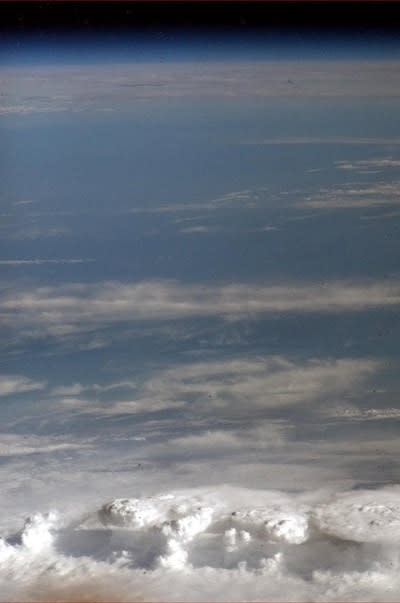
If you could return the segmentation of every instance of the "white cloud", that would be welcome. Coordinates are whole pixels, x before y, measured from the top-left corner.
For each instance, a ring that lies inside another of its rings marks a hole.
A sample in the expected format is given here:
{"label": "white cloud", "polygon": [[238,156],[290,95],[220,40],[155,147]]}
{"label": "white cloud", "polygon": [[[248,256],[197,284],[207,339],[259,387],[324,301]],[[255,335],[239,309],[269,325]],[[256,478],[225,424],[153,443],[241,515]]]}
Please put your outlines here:
{"label": "white cloud", "polygon": [[193,412],[208,413],[228,412],[232,418],[238,414],[249,416],[258,409],[288,406],[302,402],[312,402],[323,396],[338,395],[354,388],[377,370],[380,364],[373,360],[353,359],[327,360],[312,360],[306,363],[296,364],[281,357],[261,358],[252,359],[246,358],[227,361],[200,362],[167,369],[152,377],[144,383],[143,390],[147,395],[173,401],[191,401],[190,407]]}
{"label": "white cloud", "polygon": [[[65,394],[67,395],[62,395],[55,400],[53,399],[52,407],[55,407],[58,411],[61,405],[68,409],[72,409],[81,410],[87,408],[89,408],[92,403],[91,399],[74,396],[73,394]],[[53,403],[56,402],[56,405]]]}
{"label": "white cloud", "polygon": [[397,459],[399,452],[399,442],[397,436],[384,434],[378,425],[376,430],[370,429],[368,438],[361,439],[354,437],[354,431],[347,431],[342,434],[342,430],[345,426],[348,418],[346,414],[338,414],[337,417],[328,413],[321,413],[321,418],[330,421],[322,426],[335,424],[338,429],[333,437],[328,438],[325,431],[322,439],[303,441],[291,443],[291,452],[299,464],[318,458],[324,465],[332,467],[343,467],[353,463],[356,473],[355,478],[359,480],[363,462],[368,465],[367,476],[375,482],[383,476],[376,474],[376,467],[382,459],[381,455],[390,459]]}
{"label": "white cloud", "polygon": [[226,206],[228,207],[233,206],[250,208],[255,207],[259,204],[259,201],[263,199],[268,188],[266,187],[257,187],[252,189],[246,189],[238,191],[234,191],[227,193],[212,200],[210,203],[213,207],[218,208]]}
{"label": "white cloud", "polygon": [[115,282],[104,282],[96,284],[73,284],[43,287],[12,293],[6,292],[0,302],[0,318],[7,324],[17,326],[18,332],[33,336],[49,336],[62,337],[125,321],[130,321],[182,319],[197,316],[219,316],[227,318],[249,317],[268,312],[328,312],[361,311],[377,307],[396,307],[400,302],[400,282],[395,280],[356,282],[339,281],[320,284],[294,284],[274,285],[237,284],[214,286],[197,284],[185,285],[175,281],[146,281],[130,284]]}
{"label": "white cloud", "polygon": [[110,416],[116,415],[146,413],[158,412],[164,410],[169,410],[183,408],[187,403],[183,400],[159,399],[141,397],[137,399],[118,401],[114,401],[107,406],[91,406],[87,408],[87,412],[97,415]]}
{"label": "white cloud", "polygon": [[94,262],[94,259],[88,259],[82,258],[84,259],[36,259],[24,260],[18,259],[12,260],[0,260],[0,265],[31,265],[54,264],[79,264],[83,263]]}
{"label": "white cloud", "polygon": [[25,104],[4,105],[0,106],[0,115],[17,114],[39,113],[48,112],[61,111],[64,109],[61,107],[42,107],[32,104],[25,103]]}
{"label": "white cloud", "polygon": [[349,161],[336,161],[335,166],[339,169],[350,171],[356,170],[358,171],[363,170],[367,170],[367,171],[384,168],[400,167],[400,160],[389,157],[383,158],[377,158],[365,160]]}
{"label": "white cloud", "polygon": [[71,385],[63,386],[57,386],[51,390],[50,394],[56,396],[73,396],[78,395],[84,392],[93,391],[99,393],[105,392],[117,389],[129,389],[136,388],[137,384],[135,381],[129,380],[125,380],[117,382],[104,385],[94,384],[88,384],[84,385],[80,383],[76,383]]}
{"label": "white cloud", "polygon": [[[263,199],[268,188],[264,187],[254,187],[256,188],[230,192],[213,199],[199,203],[186,203],[182,204],[172,203],[159,206],[140,206],[130,208],[128,213],[169,213],[195,211],[201,210],[213,211],[233,207],[240,208],[244,207],[247,209],[257,207]],[[192,228],[210,228],[203,226],[195,226]],[[181,232],[193,232],[186,229]]]}
{"label": "white cloud", "polygon": [[[32,227],[22,227],[17,229],[13,226],[13,230],[6,230],[4,236],[9,239],[14,240],[32,240],[42,238],[47,238],[58,237],[71,234],[71,230],[65,227],[41,228],[36,226]],[[61,263],[79,263],[95,261],[94,259],[83,259],[80,261],[58,261]],[[22,263],[27,263],[32,262],[37,263],[50,263],[49,262],[38,260],[23,260]],[[8,262],[16,262],[21,263],[21,260],[11,260]],[[53,260],[51,263],[56,263]]]}
{"label": "white cloud", "polygon": [[68,520],[65,514],[35,512],[22,522],[14,540],[0,542],[0,579],[3,583],[3,598],[9,600],[89,600],[215,601],[261,600],[266,601],[397,601],[400,586],[397,543],[400,527],[399,487],[368,491],[350,492],[315,492],[306,496],[286,495],[278,491],[220,487],[160,491],[151,496],[128,496],[90,507],[84,517],[76,513]]}
{"label": "white cloud", "polygon": [[220,454],[237,452],[242,453],[246,450],[251,449],[261,449],[273,447],[282,446],[286,441],[283,435],[283,428],[271,422],[259,421],[257,426],[249,428],[244,427],[239,430],[208,430],[199,434],[188,435],[170,439],[164,444],[156,445],[152,447],[152,454],[158,455],[161,453],[166,456],[178,454],[182,458],[186,458],[198,455],[205,455],[216,460]]}
{"label": "white cloud", "polygon": [[73,396],[78,395],[85,391],[86,387],[78,383],[68,386],[59,386],[51,390],[51,394],[53,395],[66,396]]}
{"label": "white cloud", "polygon": [[[353,395],[380,367],[380,362],[366,359],[313,360],[301,363],[294,363],[282,357],[245,357],[232,360],[199,362],[181,365],[154,372],[137,387],[133,396],[125,400],[113,400],[100,404],[95,400],[80,400],[75,397],[81,390],[79,386],[56,388],[49,399],[54,403],[58,401],[76,408],[83,412],[100,416],[110,416],[122,414],[151,413],[167,409],[182,409],[182,415],[193,421],[199,419],[208,421],[210,416],[235,420],[243,416],[250,421],[267,409],[282,408],[298,404],[310,404],[322,399],[336,398],[350,391]],[[276,426],[262,423],[249,432],[248,428],[241,433],[214,430],[201,434],[188,435],[192,442],[201,447],[216,438],[223,445],[234,446],[246,443],[243,438],[248,438],[248,444],[257,441],[257,447],[263,442],[278,444],[282,433]],[[85,386],[84,391],[96,391],[94,386]],[[179,439],[175,443],[178,447],[187,442]],[[100,391],[106,391],[114,386],[103,386]],[[68,393],[71,397],[63,397]]]}
{"label": "white cloud", "polygon": [[372,185],[369,184],[356,188],[351,184],[342,188],[322,189],[317,193],[308,197],[303,201],[296,203],[298,207],[325,209],[340,208],[363,208],[383,206],[398,205],[400,202],[400,195],[399,191],[400,181],[395,181],[391,182],[383,182]]}
{"label": "white cloud", "polygon": [[270,225],[266,225],[257,230],[261,231],[266,232],[279,230],[279,228],[275,226]]}
{"label": "white cloud", "polygon": [[387,419],[400,419],[400,409],[391,407],[392,408],[375,408],[361,409],[351,406],[340,407],[335,407],[323,413],[326,416],[334,418],[362,420],[370,420],[368,421]]}
{"label": "white cloud", "polygon": [[60,111],[80,111],[84,110],[107,111],[117,110],[119,104],[147,98],[233,98],[237,97],[312,98],[328,98],[343,97],[350,98],[371,97],[398,98],[400,88],[398,61],[270,61],[229,61],[223,61],[136,63],[85,66],[67,65],[54,67],[45,65],[27,68],[23,66],[2,67],[3,88],[8,92],[0,109],[0,114]]}
{"label": "white cloud", "polygon": [[364,137],[334,136],[318,137],[301,137],[267,138],[250,140],[242,142],[241,144],[252,145],[281,145],[326,144],[348,144],[352,145],[356,144],[367,145],[400,145],[400,138]]}
{"label": "white cloud", "polygon": [[72,442],[64,437],[58,436],[47,436],[21,435],[5,433],[0,433],[0,457],[7,457],[22,456],[36,454],[45,454],[59,451],[80,450],[90,447],[91,443],[87,440],[84,442]]}
{"label": "white cloud", "polygon": [[391,211],[387,212],[371,215],[360,216],[360,220],[366,220],[364,221],[375,220],[384,220],[386,219],[400,216],[400,211]]}
{"label": "white cloud", "polygon": [[19,375],[2,375],[0,378],[0,396],[4,396],[17,393],[21,393],[30,391],[41,390],[45,388],[46,384],[45,382],[38,382],[26,377]]}
{"label": "white cloud", "polygon": [[197,226],[189,227],[181,229],[180,232],[187,234],[198,233],[205,233],[216,232],[219,230],[215,227],[211,227],[200,225]]}
{"label": "white cloud", "polygon": [[240,448],[243,446],[243,441],[235,434],[229,431],[216,430],[212,431],[209,430],[201,434],[185,436],[169,440],[166,447],[166,450],[172,452],[181,451],[188,453],[208,452],[212,457],[214,453]]}

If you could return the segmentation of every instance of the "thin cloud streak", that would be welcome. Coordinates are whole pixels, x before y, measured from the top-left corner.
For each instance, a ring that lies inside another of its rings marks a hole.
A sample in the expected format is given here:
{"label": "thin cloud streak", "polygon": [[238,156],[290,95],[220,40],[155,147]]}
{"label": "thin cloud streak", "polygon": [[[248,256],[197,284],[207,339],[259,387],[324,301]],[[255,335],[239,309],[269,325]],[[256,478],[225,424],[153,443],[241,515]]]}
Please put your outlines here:
{"label": "thin cloud streak", "polygon": [[151,207],[147,206],[129,208],[128,213],[174,213],[181,212],[202,211],[206,210],[211,211],[215,211],[227,208],[254,208],[259,206],[260,202],[264,197],[268,187],[255,187],[257,188],[230,192],[226,194],[204,202],[198,203],[172,203],[160,206]]}
{"label": "thin cloud streak", "polygon": [[41,259],[7,260],[0,260],[0,265],[31,265],[54,264],[78,264],[94,262],[97,260],[91,258],[83,259]]}
{"label": "thin cloud streak", "polygon": [[10,326],[14,325],[21,334],[25,332],[32,336],[49,335],[60,337],[87,331],[103,326],[129,321],[157,321],[207,316],[219,316],[229,319],[256,316],[267,312],[329,313],[363,311],[374,308],[393,308],[400,303],[400,283],[397,279],[357,283],[339,281],[322,284],[306,284],[264,285],[238,284],[215,286],[197,284],[185,285],[175,281],[143,281],[138,283],[126,284],[116,281],[93,284],[70,284],[52,287],[43,287],[12,293],[6,292],[0,302],[0,319]]}
{"label": "thin cloud streak", "polygon": [[294,363],[283,357],[249,359],[241,358],[230,361],[196,363],[168,369],[152,377],[145,385],[145,391],[174,401],[192,399],[197,400],[200,412],[237,412],[247,415],[256,409],[288,406],[306,401],[313,401],[333,393],[340,394],[350,390],[378,370],[379,365],[376,361],[364,359],[314,360],[299,364]]}
{"label": "thin cloud streak", "polygon": [[74,65],[29,67],[3,67],[2,72],[3,87],[8,91],[7,99],[0,109],[0,114],[20,114],[36,112],[94,110],[98,111],[115,110],[119,103],[127,103],[139,99],[160,98],[194,98],[198,99],[217,98],[330,98],[345,97],[350,98],[371,97],[395,98],[400,96],[400,79],[398,61],[300,61],[281,60],[277,61],[237,61],[130,63],[84,67]]}
{"label": "thin cloud streak", "polygon": [[379,171],[383,168],[396,168],[400,167],[400,160],[389,157],[385,157],[383,158],[378,158],[366,160],[348,161],[340,160],[342,161],[335,161],[335,166],[337,169],[348,170],[358,170],[356,171],[365,170],[373,170],[378,169]]}
{"label": "thin cloud streak", "polygon": [[41,390],[45,388],[47,382],[38,382],[24,376],[18,375],[4,375],[0,377],[0,396],[4,396],[32,391]]}
{"label": "thin cloud streak", "polygon": [[[163,410],[179,409],[192,418],[226,417],[230,419],[246,416],[246,420],[258,414],[260,410],[289,407],[294,405],[326,400],[331,396],[341,396],[349,392],[353,393],[380,369],[380,363],[372,359],[349,358],[321,360],[314,359],[300,363],[293,362],[284,357],[240,357],[233,360],[199,362],[184,364],[152,373],[133,393],[129,399],[109,401],[105,404],[93,399],[57,398],[56,393],[64,392],[68,389],[54,390],[49,400],[54,404],[58,402],[85,413],[103,416],[157,412]],[[79,384],[70,387],[71,396],[79,389]],[[101,388],[105,391],[114,388],[110,385]],[[86,391],[95,388],[87,385]]]}
{"label": "thin cloud streak", "polygon": [[400,145],[400,138],[387,138],[378,137],[374,138],[360,137],[336,136],[327,136],[325,137],[291,137],[269,138],[258,139],[243,141],[238,144],[249,145],[279,145],[326,144],[373,145]]}
{"label": "thin cloud streak", "polygon": [[36,454],[44,454],[53,453],[59,451],[69,451],[73,450],[80,451],[91,447],[91,443],[86,440],[85,442],[79,441],[74,442],[68,441],[65,437],[55,436],[48,436],[20,435],[14,434],[0,433],[0,457],[14,457],[31,455]]}
{"label": "thin cloud streak", "polygon": [[93,384],[85,385],[78,383],[72,384],[74,385],[60,386],[56,387],[51,390],[51,394],[56,396],[60,395],[65,396],[75,396],[87,391],[93,391],[97,393],[101,393],[106,392],[117,389],[131,389],[137,386],[136,382],[130,380],[122,381],[105,385]]}
{"label": "thin cloud streak", "polygon": [[284,433],[285,427],[265,421],[254,427],[232,430],[210,429],[197,434],[191,434],[169,439],[163,443],[153,445],[147,453],[149,457],[162,455],[164,457],[177,456],[181,458],[206,457],[211,457],[216,460],[222,455],[228,453],[232,454],[236,453],[243,454],[244,450],[263,450],[269,448],[280,448],[287,443]]}
{"label": "thin cloud streak", "polygon": [[372,420],[400,419],[400,409],[391,407],[392,408],[371,408],[363,410],[350,407],[346,407],[342,408],[332,408],[323,415],[331,418],[350,419],[360,421],[358,420],[363,420],[374,421]]}
{"label": "thin cloud streak", "polygon": [[376,207],[381,206],[397,206],[400,202],[399,188],[400,182],[396,180],[392,182],[380,182],[373,185],[369,184],[357,187],[353,184],[341,188],[331,189],[322,189],[315,194],[296,204],[300,208],[306,208],[331,209],[340,208],[344,209]]}

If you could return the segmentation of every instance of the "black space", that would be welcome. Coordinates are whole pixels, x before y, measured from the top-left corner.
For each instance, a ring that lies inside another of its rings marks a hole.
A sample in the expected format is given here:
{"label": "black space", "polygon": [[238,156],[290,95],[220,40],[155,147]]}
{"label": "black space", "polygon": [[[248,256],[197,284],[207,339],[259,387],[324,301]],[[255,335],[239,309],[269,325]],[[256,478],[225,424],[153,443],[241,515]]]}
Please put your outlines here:
{"label": "black space", "polygon": [[183,0],[176,2],[164,1],[160,2],[148,0],[140,2],[127,1],[123,2],[97,1],[84,2],[68,1],[44,2],[37,1],[25,2],[13,1],[0,3],[0,32],[15,31],[30,31],[35,32],[49,29],[71,29],[83,32],[97,32],[103,28],[116,27],[121,28],[166,26],[190,28],[207,27],[223,27],[247,29],[260,27],[283,28],[315,27],[366,30],[396,30],[400,25],[400,14],[398,2],[374,1],[323,1],[301,2],[282,0],[278,2],[252,1],[198,1],[192,2]]}

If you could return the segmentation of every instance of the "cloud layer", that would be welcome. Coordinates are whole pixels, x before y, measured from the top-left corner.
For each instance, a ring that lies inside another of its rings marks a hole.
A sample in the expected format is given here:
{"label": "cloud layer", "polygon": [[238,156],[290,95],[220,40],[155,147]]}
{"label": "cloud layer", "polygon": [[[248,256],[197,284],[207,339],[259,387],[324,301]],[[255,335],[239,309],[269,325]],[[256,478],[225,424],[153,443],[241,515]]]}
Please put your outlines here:
{"label": "cloud layer", "polygon": [[48,436],[20,435],[5,433],[0,433],[0,457],[18,457],[30,455],[53,453],[59,451],[81,450],[90,446],[88,441],[70,442],[67,438],[58,436]]}
{"label": "cloud layer", "polygon": [[149,98],[272,97],[304,98],[311,97],[397,97],[400,92],[400,79],[397,61],[285,61],[188,62],[147,63],[80,66],[52,66],[2,68],[3,87],[6,92],[2,100],[0,114],[8,114],[57,111],[75,111],[94,107],[98,110],[112,111],[117,103]]}
{"label": "cloud layer", "polygon": [[368,173],[371,171],[376,174],[376,170],[380,171],[387,168],[400,168],[400,159],[394,159],[391,157],[377,157],[377,158],[365,160],[347,161],[342,160],[335,162],[335,166],[339,169],[349,171],[360,171],[363,173]]}
{"label": "cloud layer", "polygon": [[249,600],[280,601],[397,600],[400,585],[398,577],[399,561],[396,546],[400,528],[400,510],[398,502],[398,487],[371,491],[333,493],[320,491],[308,496],[289,496],[276,491],[221,487],[213,489],[197,489],[159,492],[153,496],[118,498],[92,508],[83,516],[67,517],[55,511],[31,514],[20,529],[0,541],[0,578],[5,582],[1,600],[44,601],[48,600],[189,601],[226,601]]}
{"label": "cloud layer", "polygon": [[379,182],[375,184],[369,184],[359,185],[351,184],[330,189],[323,189],[297,204],[299,207],[325,209],[332,209],[337,208],[346,209],[363,208],[385,206],[398,206],[400,202],[399,187],[400,182],[396,180],[389,182]]}
{"label": "cloud layer", "polygon": [[31,265],[54,264],[79,264],[91,262],[96,261],[93,259],[28,259],[16,259],[12,260],[0,260],[0,265]]}
{"label": "cloud layer", "polygon": [[[349,358],[325,360],[312,359],[306,362],[296,363],[283,357],[260,357],[248,357],[225,360],[188,363],[152,372],[142,383],[129,385],[115,394],[112,400],[98,400],[99,393],[118,389],[122,385],[110,384],[101,387],[78,384],[54,388],[48,395],[52,405],[58,404],[87,413],[99,416],[127,415],[142,413],[152,413],[167,409],[181,409],[181,417],[189,417],[191,421],[221,418],[234,420],[240,417],[250,421],[269,409],[284,409],[301,403],[303,410],[309,405],[317,402],[324,403],[348,393],[355,396],[366,381],[380,369],[380,363],[371,359],[353,359]],[[217,437],[221,443],[236,445],[230,435],[210,431],[195,436],[196,445],[202,445],[208,438]],[[251,437],[261,439],[268,434],[261,429],[259,433],[255,431]],[[279,433],[271,427],[271,438]],[[178,447],[183,444],[183,439],[175,442]],[[86,398],[76,397],[85,392]]]}
{"label": "cloud layer", "polygon": [[2,375],[0,378],[0,396],[5,396],[14,394],[27,392],[44,389],[46,384],[45,382],[41,382],[35,381],[24,376],[18,375]]}
{"label": "cloud layer", "polygon": [[40,287],[13,293],[6,292],[0,301],[0,317],[4,323],[32,336],[62,336],[91,330],[96,327],[131,321],[158,321],[194,317],[219,316],[231,319],[254,316],[270,312],[342,312],[363,311],[373,308],[395,308],[400,302],[400,283],[395,279],[360,283],[339,281],[321,284],[294,284],[276,285],[237,284],[214,286],[197,284],[185,285],[175,281],[145,281],[129,284],[118,282],[103,282],[96,284],[74,284]]}

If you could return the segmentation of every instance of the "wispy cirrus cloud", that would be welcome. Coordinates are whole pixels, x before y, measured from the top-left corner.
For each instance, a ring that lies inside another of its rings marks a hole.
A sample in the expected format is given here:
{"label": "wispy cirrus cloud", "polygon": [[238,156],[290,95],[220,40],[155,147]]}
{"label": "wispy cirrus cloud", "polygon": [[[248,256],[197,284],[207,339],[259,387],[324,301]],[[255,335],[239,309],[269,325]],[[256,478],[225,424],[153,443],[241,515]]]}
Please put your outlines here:
{"label": "wispy cirrus cloud", "polygon": [[204,233],[206,234],[214,232],[218,232],[219,228],[214,226],[196,225],[198,226],[193,226],[180,229],[180,232],[185,234],[189,234]]}
{"label": "wispy cirrus cloud", "polygon": [[350,184],[340,187],[325,189],[321,189],[312,195],[297,203],[296,206],[301,208],[328,209],[336,209],[334,208],[346,209],[363,208],[385,206],[396,206],[400,204],[400,194],[399,192],[400,180],[395,180],[391,182],[379,182],[375,184],[364,184],[362,185]]}
{"label": "wispy cirrus cloud", "polygon": [[[4,238],[20,241],[29,240],[34,240],[42,238],[55,238],[67,236],[71,234],[71,230],[64,227],[42,228],[27,226],[29,227],[20,227],[16,229],[10,229],[4,228]],[[83,258],[81,262],[88,261],[96,261],[92,259],[87,259]],[[11,262],[20,261],[20,260],[8,260]],[[69,261],[65,263],[78,263]],[[27,260],[22,260],[23,261],[27,262]],[[55,263],[54,261],[50,263]]]}
{"label": "wispy cirrus cloud", "polygon": [[4,260],[0,260],[0,265],[32,265],[55,264],[78,264],[94,262],[97,260],[91,258],[65,259],[44,259],[24,259]]}
{"label": "wispy cirrus cloud", "polygon": [[396,218],[400,216],[400,210],[398,211],[390,211],[382,213],[371,215],[360,216],[360,220],[369,221],[390,219],[391,218]]}
{"label": "wispy cirrus cloud", "polygon": [[281,137],[256,139],[252,139],[239,143],[246,145],[288,145],[337,144],[362,145],[400,145],[400,138],[379,137],[343,136],[327,136],[323,137],[301,136],[291,137]]}
{"label": "wispy cirrus cloud", "polygon": [[[238,358],[228,360],[188,363],[153,372],[127,397],[101,403],[95,398],[80,400],[74,396],[82,390],[77,383],[69,389],[70,397],[65,397],[66,388],[55,388],[49,399],[78,408],[83,412],[103,416],[159,412],[166,409],[180,409],[182,415],[207,421],[211,417],[225,417],[231,419],[246,417],[246,421],[269,409],[285,408],[302,403],[308,404],[354,392],[380,369],[380,363],[372,359],[349,358],[321,360],[314,359],[300,363],[291,361],[284,357],[268,357]],[[103,391],[114,389],[118,384],[102,386]],[[86,391],[96,391],[88,385]],[[197,440],[200,445],[204,439]],[[262,438],[268,433],[263,431]]]}
{"label": "wispy cirrus cloud", "polygon": [[377,158],[365,160],[347,161],[343,160],[335,162],[335,167],[342,170],[351,171],[359,171],[380,170],[384,168],[396,168],[400,167],[400,159],[394,159],[391,157],[383,157],[381,158]]}
{"label": "wispy cirrus cloud", "polygon": [[212,458],[214,462],[218,462],[223,455],[236,455],[242,458],[244,454],[249,455],[268,449],[278,449],[287,444],[287,426],[272,422],[259,420],[256,425],[247,426],[243,425],[238,429],[208,429],[195,433],[191,433],[176,437],[170,438],[163,442],[155,443],[148,447],[144,444],[143,453],[149,458],[193,459]]}
{"label": "wispy cirrus cloud", "polygon": [[387,408],[373,408],[361,409],[351,406],[339,407],[341,406],[328,409],[323,413],[326,417],[342,419],[357,420],[367,420],[369,421],[391,419],[400,419],[400,409],[391,407]]}
{"label": "wispy cirrus cloud", "polygon": [[174,62],[116,63],[112,65],[92,65],[88,66],[66,65],[51,66],[45,65],[27,68],[23,66],[2,67],[3,88],[6,92],[0,110],[0,114],[22,114],[35,112],[96,110],[101,111],[114,111],[118,103],[151,98],[227,98],[270,97],[281,98],[390,97],[398,97],[400,93],[400,79],[397,61],[295,61],[287,60],[271,61],[228,61]]}
{"label": "wispy cirrus cloud", "polygon": [[120,389],[131,389],[137,387],[137,382],[130,380],[126,380],[117,382],[103,385],[95,384],[88,384],[84,385],[80,383],[76,383],[72,385],[62,386],[58,386],[52,389],[51,392],[52,395],[60,396],[73,396],[78,395],[84,392],[91,391],[98,393],[101,393],[113,390]]}
{"label": "wispy cirrus cloud", "polygon": [[256,188],[236,191],[232,191],[209,200],[203,202],[189,203],[170,203],[159,206],[138,206],[129,208],[128,213],[171,213],[201,211],[214,211],[226,208],[253,208],[258,207],[260,203],[265,197],[267,187],[254,187]]}
{"label": "wispy cirrus cloud", "polygon": [[168,410],[181,409],[186,406],[186,401],[180,400],[165,399],[163,395],[159,397],[140,397],[127,400],[115,401],[108,405],[102,407],[90,405],[91,406],[85,405],[82,410],[94,415],[103,416],[129,415],[153,413]]}
{"label": "wispy cirrus cloud", "polygon": [[378,370],[379,363],[366,359],[313,360],[299,364],[282,357],[261,358],[252,359],[240,358],[228,361],[212,362],[201,362],[168,369],[152,377],[145,385],[145,391],[173,400],[197,400],[201,409],[211,409],[215,412],[228,410],[232,413],[237,412],[246,414],[252,410],[288,406],[301,402],[317,400],[321,395],[342,393],[359,383]]}
{"label": "wispy cirrus cloud", "polygon": [[22,393],[30,391],[41,390],[46,387],[46,382],[40,381],[35,381],[31,379],[21,375],[2,375],[0,378],[0,396],[5,396],[13,394]]}
{"label": "wispy cirrus cloud", "polygon": [[[359,283],[337,282],[315,285],[275,285],[267,286],[244,284],[221,286],[183,285],[175,281],[146,281],[134,284],[123,284],[118,282],[90,284],[73,284],[56,287],[42,287],[17,291],[6,287],[0,299],[0,320],[4,326],[1,347],[15,349],[26,341],[32,342],[37,340],[63,347],[86,350],[109,346],[114,340],[127,337],[127,331],[118,327],[129,324],[130,333],[136,330],[150,328],[153,336],[157,326],[167,338],[183,335],[175,330],[182,327],[185,319],[209,317],[236,322],[244,320],[257,320],[270,313],[324,313],[361,312],[375,308],[395,308],[400,302],[400,284],[394,280]],[[171,321],[179,321],[170,333],[163,328]],[[114,333],[110,339],[110,327]]]}
{"label": "wispy cirrus cloud", "polygon": [[14,104],[4,105],[0,106],[0,115],[19,114],[42,113],[63,111],[67,108],[55,105],[51,106],[41,106],[35,103],[27,102],[22,98],[18,104]]}
{"label": "wispy cirrus cloud", "polygon": [[[193,453],[212,454],[213,452],[237,449],[242,451],[244,446],[249,444],[258,445],[260,442],[254,438],[255,430],[244,430],[236,432],[229,430],[208,430],[200,434],[185,436],[168,440],[165,452],[173,450],[175,452]],[[264,436],[263,443],[265,447],[269,444],[283,444],[283,439],[279,437],[277,431],[270,427],[269,431],[264,430]]]}
{"label": "wispy cirrus cloud", "polygon": [[15,457],[39,454],[53,453],[59,451],[80,450],[91,447],[91,443],[86,439],[84,442],[80,440],[73,442],[62,436],[51,436],[23,435],[4,433],[0,433],[0,457]]}
{"label": "wispy cirrus cloud", "polygon": [[0,319],[10,327],[15,327],[18,333],[33,336],[47,336],[62,337],[128,321],[159,321],[192,317],[219,316],[227,319],[254,316],[270,312],[324,312],[332,313],[351,311],[363,311],[373,308],[392,308],[400,303],[400,283],[396,280],[356,282],[337,281],[320,284],[309,283],[265,284],[246,284],[242,283],[214,286],[199,284],[187,285],[174,281],[145,281],[127,284],[116,281],[91,284],[72,284],[42,287],[4,293],[0,301]]}

